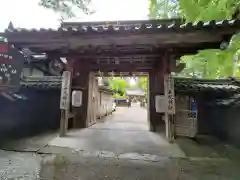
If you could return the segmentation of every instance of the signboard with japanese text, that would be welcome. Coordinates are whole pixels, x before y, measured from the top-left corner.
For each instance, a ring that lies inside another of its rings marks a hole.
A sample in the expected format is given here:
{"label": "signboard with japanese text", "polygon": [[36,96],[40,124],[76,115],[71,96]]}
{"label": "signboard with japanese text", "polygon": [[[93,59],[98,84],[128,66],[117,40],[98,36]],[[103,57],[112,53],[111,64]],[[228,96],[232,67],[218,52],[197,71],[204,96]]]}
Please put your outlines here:
{"label": "signboard with japanese text", "polygon": [[20,80],[23,67],[24,59],[24,55],[20,53],[17,49],[5,42],[0,41],[0,92],[17,92],[20,86]]}
{"label": "signboard with japanese text", "polygon": [[164,93],[166,97],[167,103],[167,113],[170,114],[175,114],[175,101],[174,84],[174,80],[171,76],[170,73],[169,75],[165,75],[164,78]]}
{"label": "signboard with japanese text", "polygon": [[155,104],[156,112],[158,113],[162,113],[166,112],[167,107],[166,104],[167,100],[166,102],[166,97],[163,95],[156,95],[155,98]]}
{"label": "signboard with japanese text", "polygon": [[80,107],[82,104],[82,91],[78,90],[74,90],[72,93],[72,106],[75,107]]}
{"label": "signboard with japanese text", "polygon": [[70,100],[71,94],[70,96],[71,90],[71,73],[68,71],[64,71],[62,77],[62,81],[61,94],[60,105],[60,109],[64,110],[68,110],[69,108]]}

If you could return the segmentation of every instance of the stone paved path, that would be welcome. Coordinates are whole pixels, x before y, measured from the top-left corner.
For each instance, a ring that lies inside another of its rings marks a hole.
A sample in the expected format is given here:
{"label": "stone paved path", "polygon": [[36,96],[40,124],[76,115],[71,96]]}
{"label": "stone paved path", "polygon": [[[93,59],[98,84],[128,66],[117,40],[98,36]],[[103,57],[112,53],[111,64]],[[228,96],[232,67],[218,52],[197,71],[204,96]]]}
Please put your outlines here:
{"label": "stone paved path", "polygon": [[[130,108],[118,108],[116,112],[111,116],[107,117],[105,121],[97,124],[87,129],[69,132],[67,137],[63,138],[58,137],[52,140],[49,144],[50,146],[45,148],[45,151],[57,152],[57,148],[63,148],[70,147],[76,151],[74,157],[72,153],[68,153],[62,158],[63,154],[55,160],[51,159],[49,164],[48,159],[42,169],[42,175],[46,174],[45,169],[54,169],[52,176],[59,180],[70,179],[81,179],[86,180],[91,179],[128,180],[161,180],[159,179],[168,180],[212,180],[239,179],[240,175],[237,166],[225,153],[221,153],[219,147],[215,149],[210,146],[201,145],[192,140],[184,138],[179,138],[175,143],[171,144],[167,142],[162,134],[158,134],[148,131],[147,113],[146,110],[139,107],[134,107]],[[57,166],[51,164],[57,161]]]}
{"label": "stone paved path", "polygon": [[147,111],[140,107],[134,107],[130,108],[122,107],[118,107],[116,112],[112,115],[106,118],[104,122],[96,124],[87,129],[78,130],[69,132],[67,137],[62,138],[58,137],[50,141],[49,145],[54,146],[64,147],[68,147],[80,150],[91,151],[105,151],[112,152],[116,154],[129,153],[150,154],[166,156],[171,157],[185,157],[184,152],[179,148],[177,144],[172,144],[168,143],[164,137],[158,134],[149,131],[147,119]]}

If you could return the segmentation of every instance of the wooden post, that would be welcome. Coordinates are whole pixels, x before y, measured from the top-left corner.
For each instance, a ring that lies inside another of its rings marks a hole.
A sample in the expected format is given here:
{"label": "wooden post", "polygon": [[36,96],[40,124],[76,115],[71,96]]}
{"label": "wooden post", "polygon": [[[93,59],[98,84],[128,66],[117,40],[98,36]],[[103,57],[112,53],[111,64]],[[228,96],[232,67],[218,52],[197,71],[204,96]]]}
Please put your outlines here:
{"label": "wooden post", "polygon": [[71,89],[71,72],[67,71],[64,71],[62,77],[62,83],[61,94],[60,105],[61,113],[60,128],[60,132],[59,136],[61,137],[66,136],[68,125],[68,114],[70,105]]}

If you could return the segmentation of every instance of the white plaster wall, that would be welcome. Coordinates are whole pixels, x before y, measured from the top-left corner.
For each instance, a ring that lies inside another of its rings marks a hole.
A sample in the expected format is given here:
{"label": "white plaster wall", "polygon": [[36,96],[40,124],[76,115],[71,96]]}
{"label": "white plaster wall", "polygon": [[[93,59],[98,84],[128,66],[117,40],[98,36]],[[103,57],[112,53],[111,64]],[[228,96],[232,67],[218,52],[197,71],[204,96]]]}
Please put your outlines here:
{"label": "white plaster wall", "polygon": [[100,91],[98,94],[98,110],[97,115],[98,117],[102,117],[107,115],[111,113],[112,111],[112,103],[113,99],[111,94],[109,93],[105,93],[107,92]]}

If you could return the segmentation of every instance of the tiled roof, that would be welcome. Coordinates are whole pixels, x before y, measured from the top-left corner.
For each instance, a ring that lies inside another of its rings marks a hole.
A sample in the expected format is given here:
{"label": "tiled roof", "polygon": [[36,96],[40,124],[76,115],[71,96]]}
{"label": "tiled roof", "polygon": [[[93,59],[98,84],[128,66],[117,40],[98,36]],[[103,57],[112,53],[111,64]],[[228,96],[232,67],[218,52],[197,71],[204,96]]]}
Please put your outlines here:
{"label": "tiled roof", "polygon": [[178,19],[174,19],[172,20],[157,20],[135,21],[127,21],[105,22],[91,22],[87,23],[75,22],[67,22],[62,24],[58,30],[52,29],[32,29],[16,28],[6,29],[4,33],[16,33],[33,32],[31,33],[38,32],[70,32],[82,34],[86,34],[117,33],[132,33],[151,32],[151,33],[155,32],[172,31],[170,30],[177,31],[185,30],[189,31],[193,30],[204,29],[224,27],[240,27],[240,20],[225,20],[219,21],[211,20],[213,21],[204,22],[200,21],[196,23],[183,23]]}
{"label": "tiled roof", "polygon": [[176,91],[193,92],[195,93],[200,92],[231,92],[235,93],[236,92],[240,92],[240,86],[237,85],[234,80],[228,79],[220,79],[216,80],[204,79],[200,79],[182,78],[177,78],[179,77],[175,78],[175,87]]}
{"label": "tiled roof", "polygon": [[[62,77],[60,76],[45,76],[43,77],[26,77],[21,80],[21,87],[24,88],[42,89],[60,89],[61,87],[61,81]],[[104,86],[99,86],[100,90],[105,92],[112,93],[114,92]]]}
{"label": "tiled roof", "polygon": [[26,88],[43,89],[60,89],[61,85],[61,77],[59,76],[47,76],[43,77],[31,77],[23,78],[21,81],[21,86],[22,88]]}
{"label": "tiled roof", "polygon": [[[218,99],[214,100],[216,101],[209,102],[209,105],[230,106],[232,107],[236,106],[240,106],[240,85],[239,81],[232,79],[225,79],[213,80],[201,79],[179,78],[175,78],[175,89],[177,92],[194,93],[202,93],[204,94],[208,92],[217,93],[229,93],[224,98]],[[53,89],[59,89],[60,91],[61,83],[61,77],[59,76],[47,76],[43,77],[33,77],[23,78],[21,82],[22,89],[23,88],[27,88],[44,90]],[[112,93],[112,91],[110,91],[105,87],[100,87],[101,90],[106,91]]]}
{"label": "tiled roof", "polygon": [[235,94],[227,98],[219,99],[215,100],[215,101],[210,103],[210,105],[214,105],[223,106],[239,107],[240,105],[240,94]]}
{"label": "tiled roof", "polygon": [[[176,91],[196,94],[197,93],[202,93],[203,95],[209,92],[213,95],[215,96],[215,100],[213,102],[212,100],[208,102],[208,105],[219,106],[226,106],[224,107],[230,106],[228,107],[240,106],[240,81],[232,78],[226,79],[211,80],[207,79],[197,79],[179,78],[175,78],[175,85]],[[216,94],[221,93],[220,97]]]}
{"label": "tiled roof", "polygon": [[[240,90],[240,86],[236,85],[235,81],[228,79],[211,80],[203,79],[202,79],[180,78],[176,77],[178,78],[175,78],[175,90],[177,91],[192,92],[210,92],[208,91],[215,92],[239,92]],[[24,88],[30,88],[49,89],[60,89],[61,85],[61,77],[59,76],[46,76],[44,77],[30,77],[22,79],[21,86]]]}

